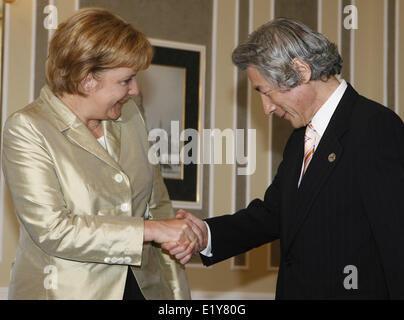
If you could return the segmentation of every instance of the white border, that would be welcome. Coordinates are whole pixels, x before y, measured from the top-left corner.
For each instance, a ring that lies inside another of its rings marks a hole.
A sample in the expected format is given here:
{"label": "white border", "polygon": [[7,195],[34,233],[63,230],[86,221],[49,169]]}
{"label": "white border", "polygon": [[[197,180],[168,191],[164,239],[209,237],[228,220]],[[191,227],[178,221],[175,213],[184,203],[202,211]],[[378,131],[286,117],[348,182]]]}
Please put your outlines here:
{"label": "white border", "polygon": [[[198,130],[201,134],[203,127],[204,122],[205,104],[205,83],[206,61],[206,50],[205,46],[201,45],[170,41],[150,38],[149,40],[152,45],[170,48],[179,49],[198,52],[200,53],[200,73],[199,100],[199,113]],[[203,163],[198,164],[197,177],[197,202],[183,201],[172,201],[172,207],[177,208],[194,209],[198,210],[202,209],[203,183]],[[201,151],[201,147],[199,144],[198,148],[199,156]]]}

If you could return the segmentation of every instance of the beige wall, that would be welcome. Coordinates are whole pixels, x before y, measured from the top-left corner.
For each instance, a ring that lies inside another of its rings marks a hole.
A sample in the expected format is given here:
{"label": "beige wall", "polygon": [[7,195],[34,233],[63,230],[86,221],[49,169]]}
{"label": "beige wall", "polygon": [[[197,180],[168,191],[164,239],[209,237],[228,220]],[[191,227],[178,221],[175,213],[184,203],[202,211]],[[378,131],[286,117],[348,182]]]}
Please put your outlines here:
{"label": "beige wall", "polygon": [[354,87],[362,94],[367,97],[380,103],[383,103],[383,58],[384,48],[383,44],[384,40],[383,35],[384,31],[383,27],[384,23],[383,15],[383,1],[379,0],[357,0],[356,3],[360,17],[359,26],[355,36],[355,50]]}
{"label": "beige wall", "polygon": [[[3,115],[7,116],[13,111],[22,107],[32,99],[33,85],[32,65],[33,59],[33,26],[38,25],[38,21],[34,21],[35,0],[17,0],[12,5],[8,5],[7,26],[10,40],[5,44],[6,70],[4,77],[4,83],[6,90],[3,94]],[[207,78],[207,83],[213,95],[212,102],[206,100],[206,108],[212,107],[213,116],[208,117],[215,120],[213,126],[220,129],[233,128],[236,102],[235,80],[236,70],[230,60],[231,52],[236,45],[237,34],[238,0],[214,0],[216,22],[214,50],[212,77]],[[359,92],[379,102],[384,100],[384,19],[384,0],[355,0],[359,15],[359,29],[354,32],[354,38],[351,61],[354,72],[354,85]],[[267,298],[274,295],[277,272],[268,269],[269,248],[265,245],[252,251],[247,256],[247,267],[243,270],[235,268],[231,259],[209,268],[192,266],[187,268],[191,289],[195,292],[229,292],[236,298],[239,293],[260,294]],[[257,94],[250,90],[247,117],[250,128],[257,129],[257,171],[252,175],[247,177],[247,199],[262,198],[268,183],[272,178],[271,164],[273,160],[272,140],[278,137],[273,132],[273,124],[271,120],[263,116],[260,100]],[[1,188],[3,202],[0,205],[2,221],[2,253],[0,267],[0,287],[8,287],[10,266],[14,257],[18,236],[18,227],[7,190]],[[235,181],[234,168],[230,165],[214,165],[213,214],[230,213],[234,202],[233,187]],[[319,6],[322,31],[333,41],[338,43],[341,29],[338,0],[322,0]],[[254,28],[270,19],[273,14],[273,4],[271,0],[255,0],[250,2],[251,16],[250,26]],[[399,61],[395,68],[399,71],[396,84],[399,106],[398,113],[404,118],[404,61]],[[395,37],[399,40],[397,54],[404,57],[404,10],[404,3],[400,3],[397,22],[399,35]],[[56,0],[61,19],[75,11],[76,0]],[[215,86],[210,88],[212,78]],[[44,17],[39,12],[37,17]]]}

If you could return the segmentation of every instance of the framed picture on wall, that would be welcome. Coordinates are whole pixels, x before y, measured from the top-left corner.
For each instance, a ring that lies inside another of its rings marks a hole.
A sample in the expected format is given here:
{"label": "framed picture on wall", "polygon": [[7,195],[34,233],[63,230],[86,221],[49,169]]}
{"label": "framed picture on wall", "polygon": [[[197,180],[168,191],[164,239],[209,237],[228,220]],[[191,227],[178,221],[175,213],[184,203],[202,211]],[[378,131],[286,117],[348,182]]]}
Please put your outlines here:
{"label": "framed picture on wall", "polygon": [[183,208],[200,209],[202,205],[202,166],[199,162],[201,146],[201,130],[203,121],[205,68],[205,46],[152,39],[151,40],[154,50],[154,56],[150,67],[146,70],[138,73],[137,78],[141,96],[141,106],[149,134],[149,140],[152,146],[148,153],[153,152],[158,162],[171,199],[175,208]]}

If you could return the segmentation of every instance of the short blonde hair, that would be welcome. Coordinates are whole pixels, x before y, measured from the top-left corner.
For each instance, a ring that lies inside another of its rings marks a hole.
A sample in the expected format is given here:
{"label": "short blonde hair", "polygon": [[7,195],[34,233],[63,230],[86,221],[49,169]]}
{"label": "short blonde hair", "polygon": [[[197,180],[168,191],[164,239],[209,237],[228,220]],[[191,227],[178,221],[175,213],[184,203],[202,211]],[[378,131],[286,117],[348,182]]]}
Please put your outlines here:
{"label": "short blonde hair", "polygon": [[46,82],[55,95],[72,94],[86,95],[81,91],[80,83],[90,74],[97,78],[101,72],[111,68],[127,67],[139,70],[145,69],[150,65],[153,54],[153,48],[143,33],[135,29],[131,25],[109,11],[101,8],[86,8],[78,11],[72,16],[58,26],[50,42],[49,53],[46,63]]}

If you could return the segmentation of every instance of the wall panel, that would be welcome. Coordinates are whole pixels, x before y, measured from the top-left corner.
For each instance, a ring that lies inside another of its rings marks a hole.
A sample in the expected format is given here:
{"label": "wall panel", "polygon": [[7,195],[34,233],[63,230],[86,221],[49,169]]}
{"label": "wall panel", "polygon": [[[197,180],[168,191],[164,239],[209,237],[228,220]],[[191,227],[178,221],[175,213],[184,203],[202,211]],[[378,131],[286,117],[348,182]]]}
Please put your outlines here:
{"label": "wall panel", "polygon": [[322,27],[322,31],[328,38],[332,42],[338,44],[338,10],[339,6],[338,5],[338,1],[334,0],[322,0],[322,11],[320,14],[322,21],[321,23]]}
{"label": "wall panel", "polygon": [[361,94],[380,103],[383,103],[384,97],[383,87],[384,49],[384,22],[383,18],[384,14],[384,4],[383,0],[356,0],[356,5],[358,9],[358,27],[355,38],[355,89]]}

